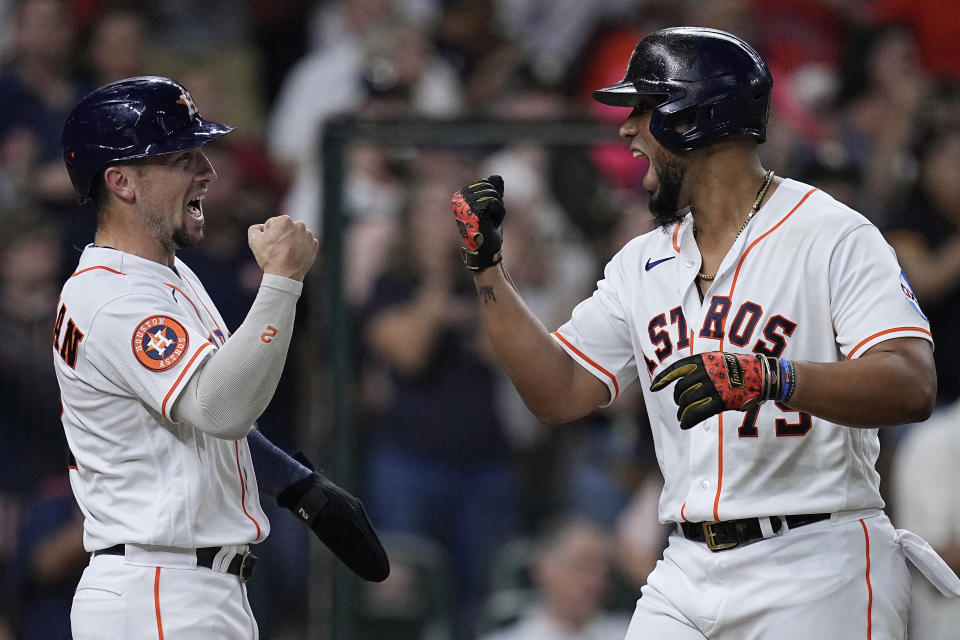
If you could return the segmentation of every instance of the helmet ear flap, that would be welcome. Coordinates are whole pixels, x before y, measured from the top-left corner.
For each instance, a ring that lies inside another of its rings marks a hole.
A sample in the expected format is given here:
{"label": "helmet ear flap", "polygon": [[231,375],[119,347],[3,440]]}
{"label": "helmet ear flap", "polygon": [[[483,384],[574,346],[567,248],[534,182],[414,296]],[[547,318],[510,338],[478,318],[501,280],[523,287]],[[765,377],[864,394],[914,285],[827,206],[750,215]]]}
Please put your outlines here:
{"label": "helmet ear flap", "polygon": [[755,135],[759,143],[763,143],[766,138],[766,123],[768,122],[771,108],[771,98],[772,88],[759,89],[753,96],[746,107],[746,111],[755,121],[764,123],[764,126],[758,128]]}
{"label": "helmet ear flap", "polygon": [[703,109],[691,106],[676,113],[670,119],[670,128],[676,133],[681,136],[685,136],[698,127],[698,122],[701,118],[700,115]]}
{"label": "helmet ear flap", "polygon": [[690,104],[685,105],[676,102],[663,105],[653,110],[650,122],[650,131],[659,142],[670,149],[680,149],[686,145],[685,141],[689,138],[696,135],[698,124],[698,106]]}
{"label": "helmet ear flap", "polygon": [[730,75],[690,84],[686,89],[677,92],[678,98],[661,105],[655,109],[650,125],[651,133],[664,145],[676,151],[688,151],[706,146],[728,136],[750,136],[761,142],[765,139],[765,127],[769,111],[769,87],[750,94],[741,88],[742,83]]}

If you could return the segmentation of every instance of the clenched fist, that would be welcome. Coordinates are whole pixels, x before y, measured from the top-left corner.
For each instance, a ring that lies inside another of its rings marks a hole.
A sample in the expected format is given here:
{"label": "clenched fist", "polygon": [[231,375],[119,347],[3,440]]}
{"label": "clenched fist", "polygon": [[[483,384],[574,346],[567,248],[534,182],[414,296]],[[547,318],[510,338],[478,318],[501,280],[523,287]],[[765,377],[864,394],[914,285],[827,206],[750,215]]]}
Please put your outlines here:
{"label": "clenched fist", "polygon": [[318,240],[302,221],[294,221],[286,215],[269,218],[265,223],[252,225],[248,228],[248,243],[258,263],[264,272],[302,281],[315,260],[319,246]]}
{"label": "clenched fist", "polygon": [[456,222],[464,243],[461,251],[464,262],[468,269],[480,271],[501,262],[502,228],[505,212],[503,201],[504,184],[501,176],[493,175],[488,178],[462,187],[454,194],[451,202]]}

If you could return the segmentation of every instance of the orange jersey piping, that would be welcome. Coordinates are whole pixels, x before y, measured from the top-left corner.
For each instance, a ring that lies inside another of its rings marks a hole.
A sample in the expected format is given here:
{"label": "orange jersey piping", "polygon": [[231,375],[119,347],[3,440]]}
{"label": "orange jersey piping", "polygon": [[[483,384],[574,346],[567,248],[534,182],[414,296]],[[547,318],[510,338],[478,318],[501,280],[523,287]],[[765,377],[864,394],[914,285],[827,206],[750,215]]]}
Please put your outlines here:
{"label": "orange jersey piping", "polygon": [[200,347],[187,363],[183,370],[169,390],[164,399],[161,406],[161,413],[165,418],[168,417],[166,413],[166,407],[168,402],[174,391],[178,386],[186,373],[202,351],[209,347],[213,346],[212,342],[207,341],[203,344]]}
{"label": "orange jersey piping", "polygon": [[739,274],[743,266],[745,260],[750,251],[760,242],[777,229],[789,218],[794,214],[797,210],[808,198],[811,195],[819,189],[811,188],[800,200],[785,216],[770,229],[762,234],[749,245],[738,263],[728,297],[732,297],[733,292],[736,285]]}
{"label": "orange jersey piping", "polygon": [[[739,260],[729,292],[727,297],[732,301],[739,274],[750,251],[760,242],[781,226],[785,221],[791,217],[808,198],[819,189],[812,187],[786,215],[772,227],[750,243]],[[718,418],[718,467],[717,488],[714,501],[713,516],[714,520],[720,520],[718,509],[722,487],[723,469],[723,445],[724,441],[723,424],[723,417],[721,413]],[[726,317],[721,328],[722,336],[726,335],[725,329]],[[719,349],[723,351],[725,338],[721,338]]]}
{"label": "orange jersey piping", "polygon": [[906,326],[904,327],[897,327],[878,332],[863,340],[855,346],[847,357],[848,359],[852,359],[856,353],[863,345],[880,336],[895,332],[904,331],[917,331],[933,337],[930,331],[921,327],[914,327]]}
{"label": "orange jersey piping", "polygon": [[97,265],[99,266],[94,266],[83,269],[72,274],[71,277],[75,277],[82,274],[90,271],[99,269],[106,270],[112,273],[125,276],[127,274],[105,266],[101,266]]}
{"label": "orange jersey piping", "polygon": [[154,592],[155,609],[158,634],[158,639],[163,640],[164,637],[159,597],[159,586],[161,567],[157,566],[155,571]]}
{"label": "orange jersey piping", "polygon": [[870,575],[870,548],[869,533],[864,520],[861,518],[860,522],[864,532],[865,544],[866,568],[865,577],[868,596],[867,609],[867,640],[871,640],[872,636],[872,600],[873,602],[872,585]]}
{"label": "orange jersey piping", "polygon": [[721,520],[718,513],[719,501],[722,489],[723,469],[723,443],[724,439],[723,428],[723,417],[722,413],[718,415],[718,465],[717,488],[713,508],[713,519],[717,521]]}
{"label": "orange jersey piping", "polygon": [[557,331],[552,334],[558,338],[561,342],[573,351],[584,360],[610,378],[613,383],[615,391],[614,400],[619,394],[619,387],[615,376],[597,363],[588,357],[575,347]]}
{"label": "orange jersey piping", "polygon": [[259,524],[256,519],[251,516],[246,509],[245,502],[245,485],[243,473],[240,465],[239,454],[239,441],[235,441],[235,453],[239,478],[241,486],[241,506],[244,513],[251,521],[255,525],[257,534],[255,540],[259,540],[261,533],[261,529]]}

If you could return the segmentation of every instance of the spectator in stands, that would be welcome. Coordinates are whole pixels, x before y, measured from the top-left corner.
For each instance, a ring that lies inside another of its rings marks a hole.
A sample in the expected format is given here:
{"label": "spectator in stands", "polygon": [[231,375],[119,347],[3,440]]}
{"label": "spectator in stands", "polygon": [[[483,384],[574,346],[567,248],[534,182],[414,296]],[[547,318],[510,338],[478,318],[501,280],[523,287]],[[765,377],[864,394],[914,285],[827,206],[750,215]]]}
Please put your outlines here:
{"label": "spectator in stands", "polygon": [[482,640],[622,640],[631,619],[627,613],[609,613],[604,610],[604,603],[610,584],[613,545],[610,534],[592,521],[578,517],[568,517],[550,524],[537,541],[532,566],[533,580],[536,592],[534,602],[518,621],[487,636]]}
{"label": "spectator in stands", "polygon": [[0,219],[4,219],[5,231],[0,240],[0,395],[3,399],[4,419],[19,432],[15,438],[23,443],[22,460],[17,461],[25,475],[21,482],[31,489],[46,476],[64,471],[65,449],[60,422],[59,390],[50,363],[51,335],[51,312],[56,306],[62,274],[59,233],[41,208],[14,210],[7,207],[0,210]]}
{"label": "spectator in stands", "polygon": [[96,15],[89,34],[86,49],[86,62],[93,86],[99,86],[128,77],[147,75],[151,53],[150,48],[151,25],[149,14],[138,5],[131,3],[116,3],[107,6],[104,10]]}
{"label": "spectator in stands", "polygon": [[920,64],[916,40],[908,29],[896,24],[873,25],[857,34],[849,42],[841,69],[837,108],[840,113],[830,134],[839,141],[844,164],[854,167],[862,177],[860,209],[878,225],[883,226],[883,217],[899,194],[908,189],[913,178],[911,168],[914,164],[913,146],[926,125],[932,87],[928,73]]}
{"label": "spectator in stands", "polygon": [[442,543],[451,559],[450,595],[454,638],[469,638],[477,609],[486,594],[486,573],[496,548],[515,533],[515,488],[510,466],[510,449],[494,399],[495,371],[483,354],[490,346],[476,341],[475,295],[472,283],[452,267],[460,258],[450,243],[435,236],[447,234],[448,185],[462,176],[436,175],[416,181],[407,207],[395,225],[393,261],[375,284],[363,315],[363,339],[370,368],[380,366],[387,384],[370,434],[365,499],[372,519],[381,530],[414,533]]}
{"label": "spectator in stands", "polygon": [[60,160],[59,135],[66,115],[85,90],[74,78],[71,67],[74,41],[68,3],[64,0],[21,0],[13,8],[14,42],[13,57],[0,74],[0,173],[7,189],[13,189],[15,194],[56,202],[73,202],[74,195],[67,175]]}
{"label": "spectator in stands", "polygon": [[355,143],[346,151],[345,214],[349,221],[345,239],[345,294],[352,307],[362,305],[368,298],[374,281],[386,266],[407,188],[404,178],[407,171],[406,163],[399,157],[404,151],[386,148],[374,142]]}
{"label": "spectator in stands", "polygon": [[65,245],[75,244],[80,247],[93,239],[93,222],[77,213],[74,193],[60,156],[60,133],[69,110],[90,87],[78,79],[74,67],[76,55],[70,3],[65,0],[17,0],[12,8],[12,56],[0,72],[0,200],[6,203],[21,201],[42,202],[60,218],[58,223],[68,229]]}
{"label": "spectator in stands", "polygon": [[514,73],[524,62],[524,56],[519,44],[504,35],[502,27],[496,19],[496,2],[492,0],[448,0],[434,32],[434,38],[438,52],[455,70],[461,82],[466,106],[485,105],[500,95]]}

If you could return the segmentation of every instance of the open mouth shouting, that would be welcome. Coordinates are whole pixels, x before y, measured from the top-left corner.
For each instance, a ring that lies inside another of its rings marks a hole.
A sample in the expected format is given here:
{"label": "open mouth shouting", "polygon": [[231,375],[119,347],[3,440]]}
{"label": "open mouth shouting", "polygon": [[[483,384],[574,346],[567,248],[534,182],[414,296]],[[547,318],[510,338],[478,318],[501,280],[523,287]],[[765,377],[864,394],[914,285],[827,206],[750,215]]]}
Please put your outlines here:
{"label": "open mouth shouting", "polygon": [[658,183],[656,173],[653,167],[653,165],[646,153],[635,147],[631,147],[630,149],[635,159],[645,161],[649,164],[647,170],[644,176],[642,182],[643,187],[651,194],[656,190]]}
{"label": "open mouth shouting", "polygon": [[187,204],[186,211],[189,216],[195,220],[203,222],[203,217],[202,202],[204,194],[200,194],[197,198],[191,199]]}

